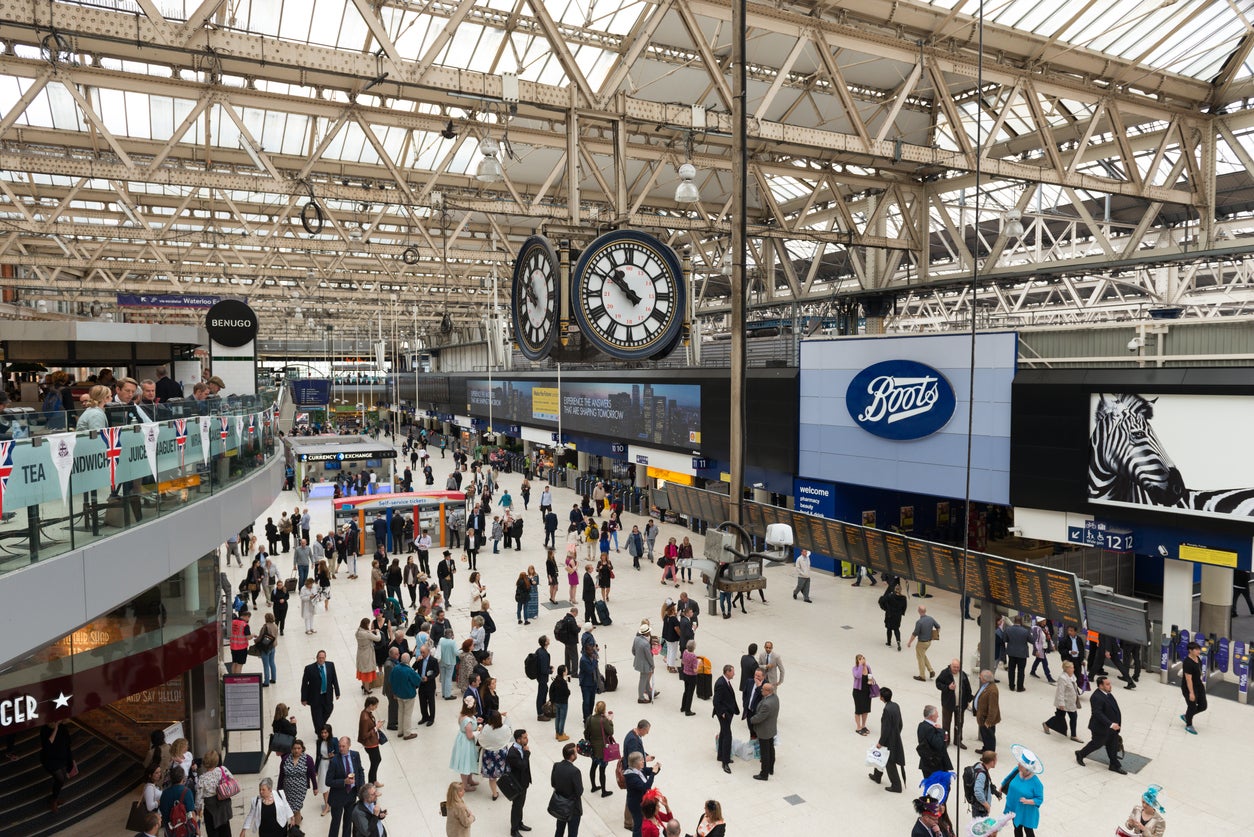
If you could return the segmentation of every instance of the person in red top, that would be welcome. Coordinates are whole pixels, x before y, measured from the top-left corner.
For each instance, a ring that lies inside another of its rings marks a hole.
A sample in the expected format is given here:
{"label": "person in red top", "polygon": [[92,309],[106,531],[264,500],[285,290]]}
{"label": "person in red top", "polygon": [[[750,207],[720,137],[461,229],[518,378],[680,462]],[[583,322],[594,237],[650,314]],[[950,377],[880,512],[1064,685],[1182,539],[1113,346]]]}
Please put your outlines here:
{"label": "person in red top", "polygon": [[673,816],[666,798],[661,792],[655,789],[650,789],[645,795],[642,801],[641,808],[643,816],[641,830],[642,837],[662,837],[667,823],[671,821]]}
{"label": "person in red top", "polygon": [[232,661],[231,674],[239,674],[247,661],[249,642],[251,632],[248,622],[251,613],[246,609],[242,609],[232,621],[230,635],[230,648]]}

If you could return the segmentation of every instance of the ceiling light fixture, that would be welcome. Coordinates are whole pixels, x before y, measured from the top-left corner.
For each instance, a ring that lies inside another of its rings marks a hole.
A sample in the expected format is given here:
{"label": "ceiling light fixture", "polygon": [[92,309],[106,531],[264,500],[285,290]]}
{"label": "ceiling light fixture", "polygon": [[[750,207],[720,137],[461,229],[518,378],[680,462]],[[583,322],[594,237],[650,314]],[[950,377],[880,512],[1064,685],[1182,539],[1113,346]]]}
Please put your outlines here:
{"label": "ceiling light fixture", "polygon": [[503,175],[502,167],[497,157],[499,146],[497,142],[489,136],[484,138],[480,143],[480,150],[483,156],[478,165],[476,172],[476,180],[486,183],[500,181]]}
{"label": "ceiling light fixture", "polygon": [[685,161],[678,169],[678,174],[681,180],[675,190],[675,202],[682,204],[688,204],[700,202],[700,193],[695,181],[697,170],[691,161],[693,137],[690,131],[686,138],[685,145]]}
{"label": "ceiling light fixture", "polygon": [[1021,212],[1017,209],[1010,209],[1003,214],[1002,232],[1006,237],[1015,239],[1022,238],[1025,232],[1021,219]]}

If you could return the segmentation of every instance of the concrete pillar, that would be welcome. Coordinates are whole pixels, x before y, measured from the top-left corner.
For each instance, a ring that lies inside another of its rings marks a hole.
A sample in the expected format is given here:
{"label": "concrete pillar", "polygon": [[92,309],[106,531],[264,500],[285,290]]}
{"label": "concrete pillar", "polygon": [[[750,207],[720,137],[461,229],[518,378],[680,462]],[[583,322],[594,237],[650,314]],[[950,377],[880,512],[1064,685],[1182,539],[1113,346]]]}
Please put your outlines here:
{"label": "concrete pillar", "polygon": [[1225,567],[1202,565],[1200,621],[1198,626],[1204,635],[1214,634],[1219,637],[1231,636],[1231,610],[1233,599],[1232,570]]}
{"label": "concrete pillar", "polygon": [[647,475],[647,467],[642,465],[637,465],[635,469],[635,479],[634,483],[635,487],[642,488],[650,487],[650,481]]}
{"label": "concrete pillar", "polygon": [[592,457],[589,453],[582,451],[577,451],[577,468],[579,472],[584,473],[591,471],[592,467]]}
{"label": "concrete pillar", "polygon": [[1195,628],[1192,615],[1192,604],[1194,564],[1190,562],[1167,559],[1163,559],[1163,630],[1169,633],[1172,625],[1192,632]]}

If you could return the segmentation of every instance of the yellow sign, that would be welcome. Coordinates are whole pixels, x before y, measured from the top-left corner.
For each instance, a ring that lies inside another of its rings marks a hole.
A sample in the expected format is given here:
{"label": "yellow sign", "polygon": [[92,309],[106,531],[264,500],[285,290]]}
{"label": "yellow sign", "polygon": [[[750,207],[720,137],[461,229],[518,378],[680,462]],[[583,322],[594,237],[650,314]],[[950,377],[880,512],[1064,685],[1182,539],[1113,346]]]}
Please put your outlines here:
{"label": "yellow sign", "polygon": [[660,468],[651,467],[647,467],[647,477],[664,480],[678,484],[689,486],[694,485],[694,480],[693,476]]}
{"label": "yellow sign", "polygon": [[1179,556],[1181,560],[1234,568],[1238,566],[1238,553],[1184,544],[1180,544],[1179,549]]}
{"label": "yellow sign", "polygon": [[560,407],[559,390],[555,388],[539,387],[532,387],[532,418],[536,420],[559,421]]}

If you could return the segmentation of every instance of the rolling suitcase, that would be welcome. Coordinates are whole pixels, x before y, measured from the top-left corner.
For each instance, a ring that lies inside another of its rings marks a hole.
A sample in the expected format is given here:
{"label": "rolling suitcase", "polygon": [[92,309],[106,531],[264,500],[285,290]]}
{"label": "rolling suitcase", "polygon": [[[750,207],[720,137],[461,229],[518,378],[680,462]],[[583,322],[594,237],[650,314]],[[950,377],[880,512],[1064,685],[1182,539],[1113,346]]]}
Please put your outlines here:
{"label": "rolling suitcase", "polygon": [[604,676],[604,691],[609,692],[616,691],[618,684],[618,679],[616,667],[611,664],[606,664]]}
{"label": "rolling suitcase", "polygon": [[607,626],[612,624],[607,604],[604,600],[599,600],[595,602],[596,614],[601,624]]}

